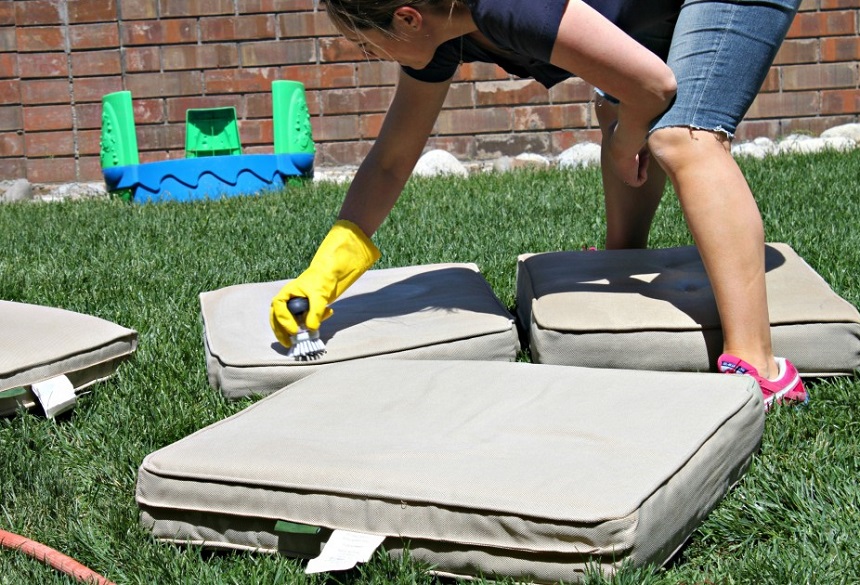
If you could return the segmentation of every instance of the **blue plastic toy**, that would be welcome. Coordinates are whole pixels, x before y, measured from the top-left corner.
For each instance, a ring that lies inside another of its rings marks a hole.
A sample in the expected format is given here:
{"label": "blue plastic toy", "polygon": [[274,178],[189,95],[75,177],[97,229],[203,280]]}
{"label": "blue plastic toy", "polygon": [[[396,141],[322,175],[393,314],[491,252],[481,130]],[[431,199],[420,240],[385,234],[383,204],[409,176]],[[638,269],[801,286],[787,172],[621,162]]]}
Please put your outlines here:
{"label": "blue plastic toy", "polygon": [[255,194],[268,190],[278,190],[284,187],[289,177],[308,177],[313,170],[314,155],[303,153],[293,154],[248,154],[179,159],[103,169],[104,178],[109,192],[131,190],[133,201],[139,203],[165,201],[188,201],[203,198]]}
{"label": "blue plastic toy", "polygon": [[118,92],[104,96],[101,143],[101,162],[103,175],[109,192],[138,203],[169,201],[187,201],[253,194],[282,189],[290,178],[312,177],[315,151],[303,83],[283,80],[272,83],[275,154],[242,154],[234,108],[217,108],[189,110],[186,115],[186,158],[139,164],[130,91]]}

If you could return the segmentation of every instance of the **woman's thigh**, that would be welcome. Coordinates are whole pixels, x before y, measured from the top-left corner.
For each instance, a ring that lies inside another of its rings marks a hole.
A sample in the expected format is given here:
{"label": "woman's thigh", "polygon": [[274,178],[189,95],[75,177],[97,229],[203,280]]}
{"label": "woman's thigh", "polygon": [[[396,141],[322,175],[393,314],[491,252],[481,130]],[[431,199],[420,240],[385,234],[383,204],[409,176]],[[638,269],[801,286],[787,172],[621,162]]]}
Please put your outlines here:
{"label": "woman's thigh", "polygon": [[652,131],[667,127],[683,127],[720,132],[731,138],[758,93],[792,21],[800,0],[760,2],[739,1],[731,2],[719,2],[704,0],[693,0],[686,3],[681,10],[673,35],[667,62],[675,74],[678,86],[675,102],[654,124]]}

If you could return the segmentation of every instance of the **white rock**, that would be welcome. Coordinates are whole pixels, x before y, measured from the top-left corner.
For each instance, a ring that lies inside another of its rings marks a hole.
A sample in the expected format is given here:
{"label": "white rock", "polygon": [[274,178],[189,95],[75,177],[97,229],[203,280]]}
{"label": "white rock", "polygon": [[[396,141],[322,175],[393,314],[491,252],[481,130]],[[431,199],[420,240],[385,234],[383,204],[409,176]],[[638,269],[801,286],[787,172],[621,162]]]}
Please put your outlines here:
{"label": "white rock", "polygon": [[99,197],[107,197],[107,190],[104,183],[68,183],[59,185],[38,198],[43,201],[59,201],[69,199],[73,200],[77,199]]}
{"label": "white rock", "polygon": [[767,154],[771,154],[775,153],[777,149],[777,145],[774,141],[767,137],[758,137],[753,140],[752,143],[761,148],[765,150]]}
{"label": "white rock", "polygon": [[522,153],[514,158],[511,164],[512,168],[545,168],[550,166],[550,162],[549,159],[541,155],[530,153]]}
{"label": "white rock", "polygon": [[513,159],[508,156],[503,156],[498,158],[493,161],[493,171],[502,173],[507,172],[511,170],[513,166]]}
{"label": "white rock", "polygon": [[339,184],[343,184],[350,183],[353,179],[357,169],[355,166],[344,166],[340,167],[320,168],[314,168],[313,182],[329,182]]}
{"label": "white rock", "polygon": [[732,146],[731,151],[732,155],[736,157],[751,157],[757,159],[763,159],[770,154],[769,150],[753,142],[746,142],[738,144]]}
{"label": "white rock", "polygon": [[792,153],[805,154],[820,152],[825,149],[825,143],[823,139],[805,135],[793,134],[786,137],[778,143],[777,152],[780,154]]}
{"label": "white rock", "polygon": [[601,148],[599,144],[588,142],[583,142],[575,145],[565,150],[558,157],[557,162],[558,168],[578,168],[600,164],[600,156]]}
{"label": "white rock", "polygon": [[860,123],[850,123],[833,127],[821,133],[821,138],[844,137],[850,138],[860,145]]}
{"label": "white rock", "polygon": [[860,143],[849,137],[845,136],[833,135],[834,136],[823,137],[821,138],[824,142],[827,149],[835,150],[841,152],[847,152],[860,146]]}
{"label": "white rock", "polygon": [[463,164],[458,161],[450,152],[439,149],[429,151],[421,156],[413,171],[413,175],[424,177],[431,177],[443,175],[467,176],[468,172]]}
{"label": "white rock", "polygon": [[26,179],[18,179],[9,181],[0,181],[0,203],[18,201],[31,198],[32,186]]}

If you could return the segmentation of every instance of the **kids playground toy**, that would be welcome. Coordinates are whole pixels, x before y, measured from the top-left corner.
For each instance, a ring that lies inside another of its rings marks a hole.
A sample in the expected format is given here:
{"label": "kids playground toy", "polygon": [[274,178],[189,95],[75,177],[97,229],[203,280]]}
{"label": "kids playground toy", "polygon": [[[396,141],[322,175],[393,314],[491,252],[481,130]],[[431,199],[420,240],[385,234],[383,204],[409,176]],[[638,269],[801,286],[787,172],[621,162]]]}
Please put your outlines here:
{"label": "kids playground toy", "polygon": [[190,109],[186,113],[186,158],[140,164],[134,123],[131,92],[123,91],[108,94],[102,99],[101,165],[108,192],[138,203],[168,201],[187,201],[225,196],[250,195],[266,190],[278,190],[292,177],[308,177],[312,176],[315,150],[303,85],[298,81],[280,80],[272,83],[274,136],[274,154],[242,154],[235,109],[231,107]]}

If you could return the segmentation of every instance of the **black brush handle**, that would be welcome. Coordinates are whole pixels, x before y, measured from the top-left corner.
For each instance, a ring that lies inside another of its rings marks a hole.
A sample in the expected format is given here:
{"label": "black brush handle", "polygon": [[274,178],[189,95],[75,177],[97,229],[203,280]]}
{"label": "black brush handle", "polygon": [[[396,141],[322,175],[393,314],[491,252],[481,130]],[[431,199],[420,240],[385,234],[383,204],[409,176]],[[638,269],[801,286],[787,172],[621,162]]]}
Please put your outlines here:
{"label": "black brush handle", "polygon": [[287,308],[294,317],[299,317],[305,314],[309,311],[309,302],[307,298],[303,297],[292,297],[287,303]]}

